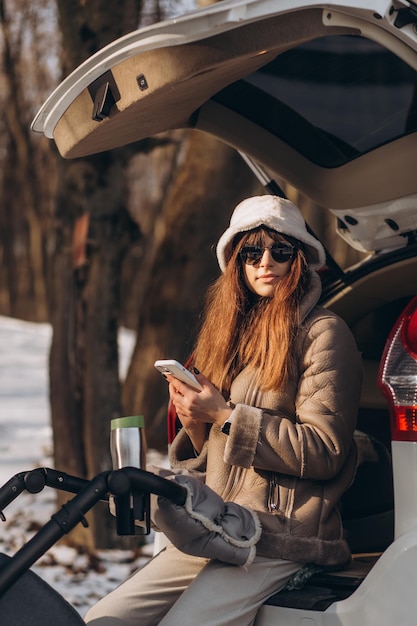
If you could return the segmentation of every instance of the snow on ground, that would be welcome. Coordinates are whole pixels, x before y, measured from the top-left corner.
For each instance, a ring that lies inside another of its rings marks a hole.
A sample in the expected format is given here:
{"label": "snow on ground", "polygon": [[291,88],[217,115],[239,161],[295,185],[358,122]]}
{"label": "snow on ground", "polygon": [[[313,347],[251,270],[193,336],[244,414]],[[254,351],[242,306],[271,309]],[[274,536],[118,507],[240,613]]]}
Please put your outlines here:
{"label": "snow on ground", "polygon": [[[0,441],[0,486],[17,473],[40,467],[52,467],[51,452],[51,434],[48,392],[48,354],[51,337],[51,327],[46,324],[35,324],[0,316]],[[89,607],[147,561],[153,550],[151,535],[148,544],[136,550],[114,550],[98,551],[94,562],[84,554],[79,554],[73,549],[59,544],[54,546],[31,568],[60,593],[83,615]],[[0,552],[12,555],[45,523],[56,510],[55,501],[56,492],[47,487],[40,493],[35,495],[23,493],[4,510],[6,521],[0,523]],[[134,341],[134,333],[125,330],[120,333],[120,366],[121,378],[125,375]],[[166,459],[151,450],[148,455],[150,462],[156,465],[166,463]]]}

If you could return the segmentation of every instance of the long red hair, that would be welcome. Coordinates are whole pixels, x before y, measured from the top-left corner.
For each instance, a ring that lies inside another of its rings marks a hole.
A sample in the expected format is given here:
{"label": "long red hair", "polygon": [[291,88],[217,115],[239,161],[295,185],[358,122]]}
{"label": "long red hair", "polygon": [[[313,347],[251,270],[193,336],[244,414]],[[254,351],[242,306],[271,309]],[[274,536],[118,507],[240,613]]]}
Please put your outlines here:
{"label": "long red hair", "polygon": [[[264,390],[282,389],[294,371],[295,356],[294,351],[295,339],[300,323],[299,303],[308,286],[309,276],[306,259],[301,243],[263,226],[241,234],[234,239],[232,253],[225,271],[208,290],[201,328],[196,343],[194,353],[194,365],[228,398],[232,381],[244,367],[251,367],[259,387]],[[279,281],[273,297],[258,297],[250,291],[246,284],[243,263],[238,254],[244,245],[264,245],[267,235],[275,241],[286,241],[295,245],[296,250],[288,274]]]}

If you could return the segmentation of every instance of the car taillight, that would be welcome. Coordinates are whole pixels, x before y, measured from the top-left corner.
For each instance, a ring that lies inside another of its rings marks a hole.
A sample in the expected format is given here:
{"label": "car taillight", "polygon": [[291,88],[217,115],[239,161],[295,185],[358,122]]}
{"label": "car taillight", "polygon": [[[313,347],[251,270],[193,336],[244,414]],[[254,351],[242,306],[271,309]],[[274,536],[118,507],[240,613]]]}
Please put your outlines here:
{"label": "car taillight", "polygon": [[417,295],[406,307],[395,324],[386,343],[379,370],[378,385],[390,404],[392,441],[410,441],[417,442]]}

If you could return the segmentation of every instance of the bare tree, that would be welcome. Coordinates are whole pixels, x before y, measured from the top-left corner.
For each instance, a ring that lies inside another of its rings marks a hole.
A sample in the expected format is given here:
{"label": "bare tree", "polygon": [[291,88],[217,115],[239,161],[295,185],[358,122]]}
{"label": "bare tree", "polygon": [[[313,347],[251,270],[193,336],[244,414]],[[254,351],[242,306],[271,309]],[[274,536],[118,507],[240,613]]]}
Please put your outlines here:
{"label": "bare tree", "polygon": [[[126,166],[132,153],[131,149],[122,149],[75,161],[58,160],[58,178],[55,220],[56,226],[56,245],[53,262],[53,295],[51,307],[51,321],[53,328],[53,340],[50,356],[50,389],[55,465],[64,471],[80,476],[90,477],[110,467],[109,450],[109,428],[111,419],[121,414],[117,335],[120,311],[120,279],[122,263],[131,239],[138,236],[137,225],[131,219],[127,210]],[[57,0],[63,48],[62,65],[65,74],[103,46],[136,27],[141,9],[141,0],[126,0],[110,3],[105,0],[75,1]],[[72,541],[98,547],[110,545],[114,531],[108,515],[104,516],[100,507],[96,507],[90,517],[90,528],[86,531],[79,529],[70,536]]]}
{"label": "bare tree", "polygon": [[[49,181],[54,179],[53,165],[44,146],[37,142],[30,131],[30,122],[33,115],[34,82],[39,81],[36,88],[45,83],[42,71],[45,51],[36,36],[40,29],[41,2],[35,7],[28,0],[1,1],[0,6],[2,103],[3,109],[1,143],[2,176],[1,180],[0,245],[4,262],[2,272],[7,290],[2,290],[3,311],[11,315],[44,322],[47,318],[47,265],[46,261],[48,218],[48,180],[41,175],[41,164],[46,165],[49,170]],[[34,72],[32,63],[35,56],[40,62],[40,68]],[[55,39],[51,34],[50,43]]]}

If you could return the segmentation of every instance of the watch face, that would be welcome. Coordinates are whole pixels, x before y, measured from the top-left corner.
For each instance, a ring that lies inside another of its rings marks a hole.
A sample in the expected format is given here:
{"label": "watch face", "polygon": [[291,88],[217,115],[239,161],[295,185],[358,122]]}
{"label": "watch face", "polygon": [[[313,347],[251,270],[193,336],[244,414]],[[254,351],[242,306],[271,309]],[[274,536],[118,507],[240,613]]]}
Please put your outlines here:
{"label": "watch face", "polygon": [[231,422],[227,421],[222,425],[221,432],[227,435],[229,435],[231,426]]}

